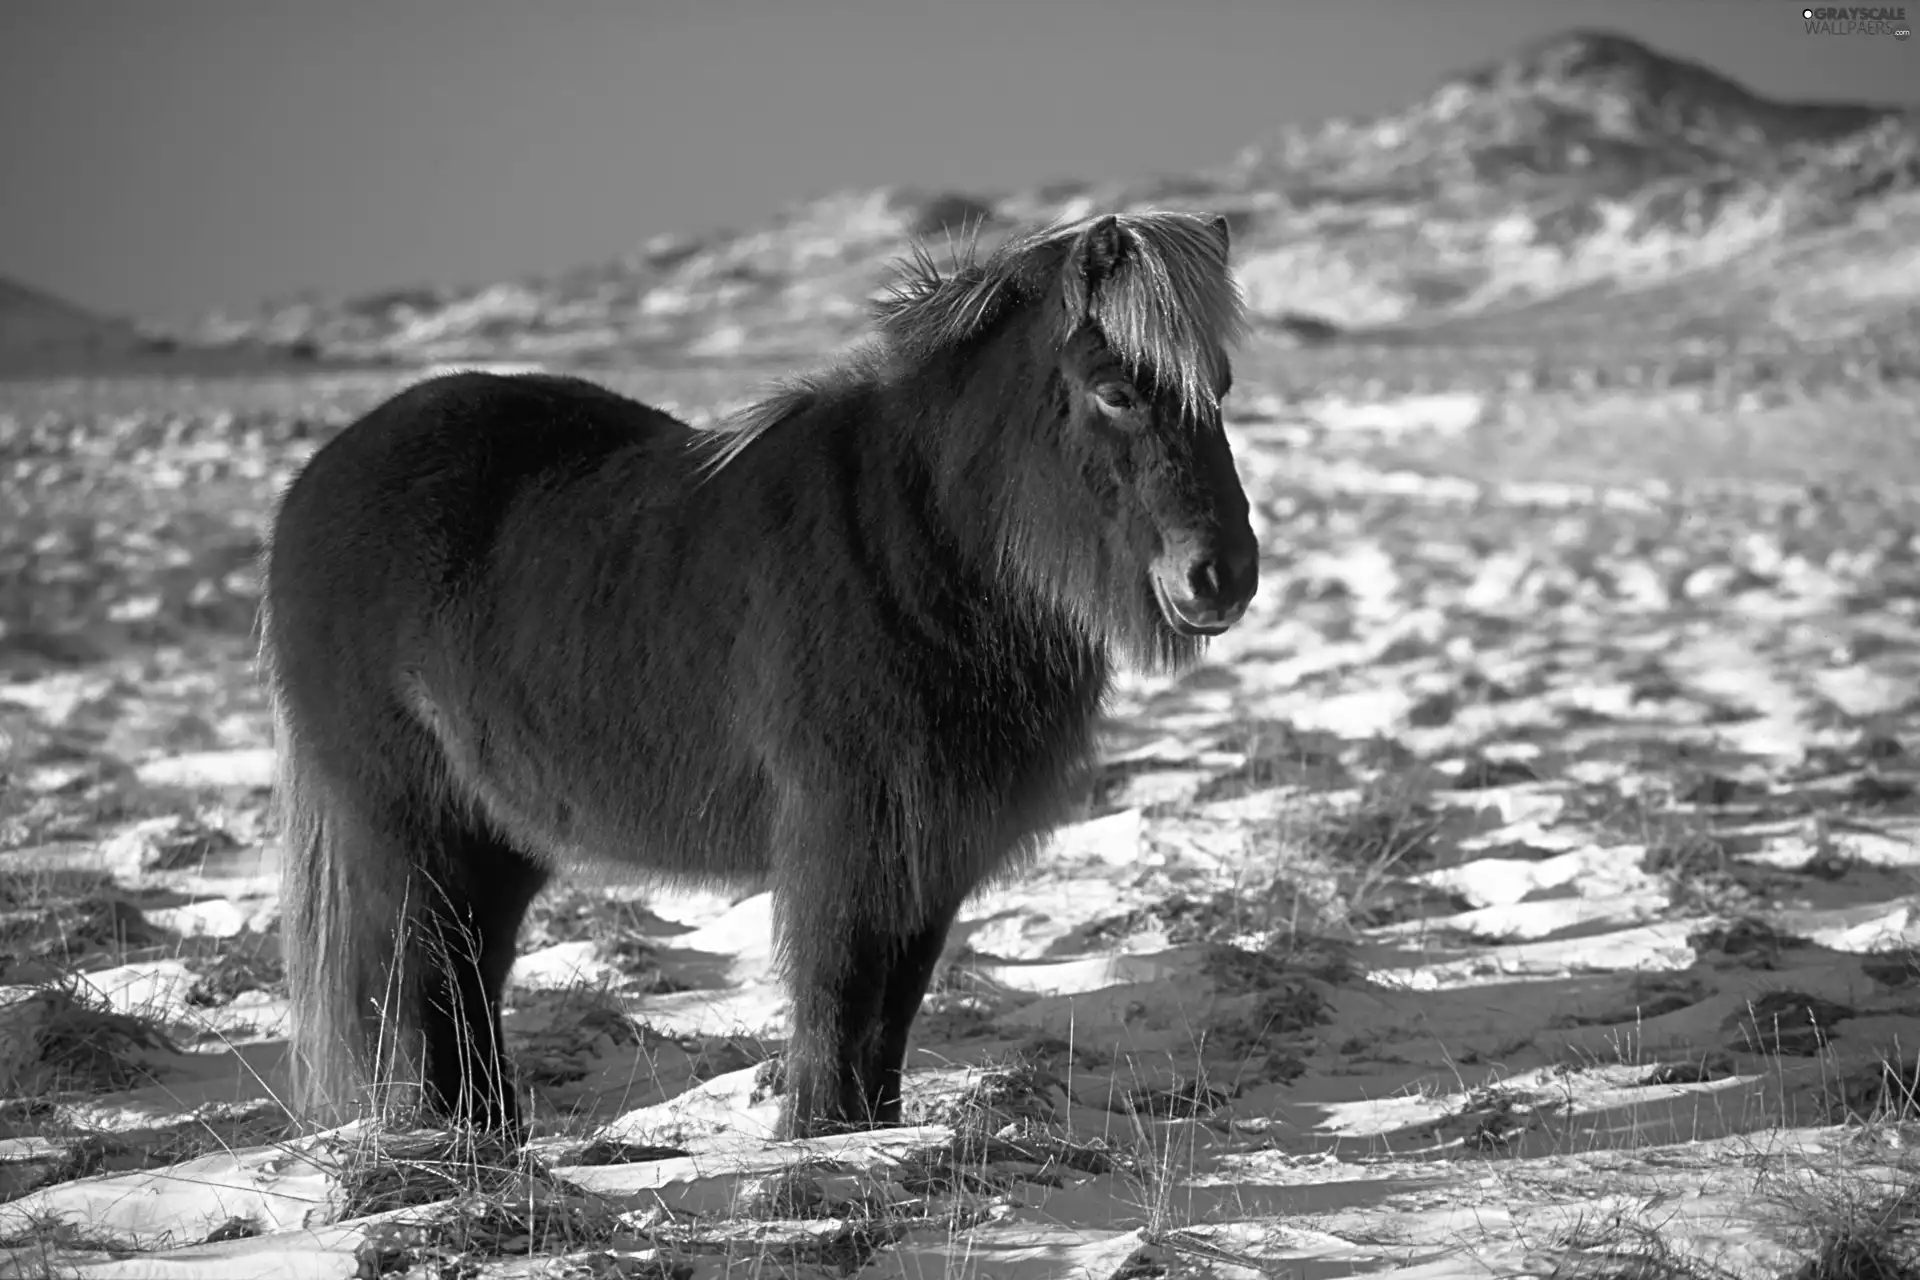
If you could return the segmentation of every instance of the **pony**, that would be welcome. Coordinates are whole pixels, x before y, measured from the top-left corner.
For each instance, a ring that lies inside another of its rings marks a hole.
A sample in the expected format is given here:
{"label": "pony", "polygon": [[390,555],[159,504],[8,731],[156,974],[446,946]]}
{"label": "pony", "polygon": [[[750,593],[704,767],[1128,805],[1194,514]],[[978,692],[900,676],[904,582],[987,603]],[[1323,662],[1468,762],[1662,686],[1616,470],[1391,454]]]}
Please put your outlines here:
{"label": "pony", "polygon": [[499,1007],[523,917],[554,875],[716,885],[771,893],[775,958],[790,995],[791,1030],[778,1063],[779,1134],[796,1138],[899,1122],[907,1037],[963,899],[989,879],[1014,873],[1083,796],[1100,712],[1117,664],[1176,671],[1242,617],[1257,588],[1259,552],[1220,413],[1244,318],[1224,219],[1155,210],[1061,222],[1012,236],[987,255],[968,240],[943,270],[917,242],[877,301],[866,341],[729,418],[700,427],[571,375],[459,372],[402,389],[320,447],[284,492],[268,541],[259,656],[274,720],[295,1107],[340,1118],[371,1089],[426,1114],[524,1138],[526,1127],[502,1048]]}

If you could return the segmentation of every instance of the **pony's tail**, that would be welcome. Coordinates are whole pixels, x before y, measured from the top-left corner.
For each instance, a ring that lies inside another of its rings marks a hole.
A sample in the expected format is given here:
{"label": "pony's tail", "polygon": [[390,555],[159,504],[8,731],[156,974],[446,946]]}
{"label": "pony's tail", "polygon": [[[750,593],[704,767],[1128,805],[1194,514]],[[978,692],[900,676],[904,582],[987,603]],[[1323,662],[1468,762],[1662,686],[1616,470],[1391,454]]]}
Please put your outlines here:
{"label": "pony's tail", "polygon": [[[398,1102],[383,1086],[407,1073],[400,1059],[419,1042],[418,1008],[398,963],[408,930],[412,874],[403,838],[365,819],[318,768],[282,689],[269,678],[276,760],[275,797],[282,842],[281,929],[290,1005],[289,1075],[294,1112],[323,1125],[338,1124]],[[262,663],[271,678],[271,619],[263,628]]]}

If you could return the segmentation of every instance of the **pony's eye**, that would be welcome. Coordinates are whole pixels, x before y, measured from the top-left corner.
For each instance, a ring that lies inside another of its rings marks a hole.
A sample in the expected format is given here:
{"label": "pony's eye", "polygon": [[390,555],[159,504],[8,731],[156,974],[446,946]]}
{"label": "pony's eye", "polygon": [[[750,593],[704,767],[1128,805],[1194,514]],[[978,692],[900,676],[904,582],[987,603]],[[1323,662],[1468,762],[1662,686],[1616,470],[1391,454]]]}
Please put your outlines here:
{"label": "pony's eye", "polygon": [[1138,397],[1133,388],[1122,382],[1107,382],[1094,387],[1093,394],[1096,401],[1105,411],[1117,414],[1127,413],[1136,408],[1139,402]]}

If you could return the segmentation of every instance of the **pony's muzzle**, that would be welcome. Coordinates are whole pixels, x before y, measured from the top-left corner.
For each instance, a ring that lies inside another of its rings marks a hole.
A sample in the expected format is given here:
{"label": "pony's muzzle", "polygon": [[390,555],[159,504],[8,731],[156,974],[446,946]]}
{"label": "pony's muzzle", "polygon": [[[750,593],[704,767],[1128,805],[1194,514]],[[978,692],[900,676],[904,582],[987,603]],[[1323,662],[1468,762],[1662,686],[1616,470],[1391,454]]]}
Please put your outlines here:
{"label": "pony's muzzle", "polygon": [[1219,635],[1241,619],[1258,587],[1258,548],[1249,530],[1243,537],[1225,536],[1176,540],[1155,563],[1151,574],[1158,603],[1167,623],[1182,634],[1198,636]]}

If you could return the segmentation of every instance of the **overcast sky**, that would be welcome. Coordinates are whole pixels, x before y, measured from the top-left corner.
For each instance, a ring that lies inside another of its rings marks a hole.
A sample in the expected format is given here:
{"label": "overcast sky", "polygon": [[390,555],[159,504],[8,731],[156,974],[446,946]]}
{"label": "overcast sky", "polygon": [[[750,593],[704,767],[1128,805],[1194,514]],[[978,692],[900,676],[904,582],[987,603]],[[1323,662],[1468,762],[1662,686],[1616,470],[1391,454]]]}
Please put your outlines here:
{"label": "overcast sky", "polygon": [[1898,100],[1920,96],[1920,40],[1808,38],[1797,5],[1764,0],[759,0],[0,0],[0,272],[103,311],[165,317],[312,288],[333,295],[424,281],[480,281],[611,257],[657,232],[754,223],[783,202],[845,186],[899,181],[991,190],[1057,177],[1112,178],[1217,163],[1281,123],[1389,110],[1419,96],[1441,76],[1568,25],[1606,25],[1715,66],[1770,95]]}

